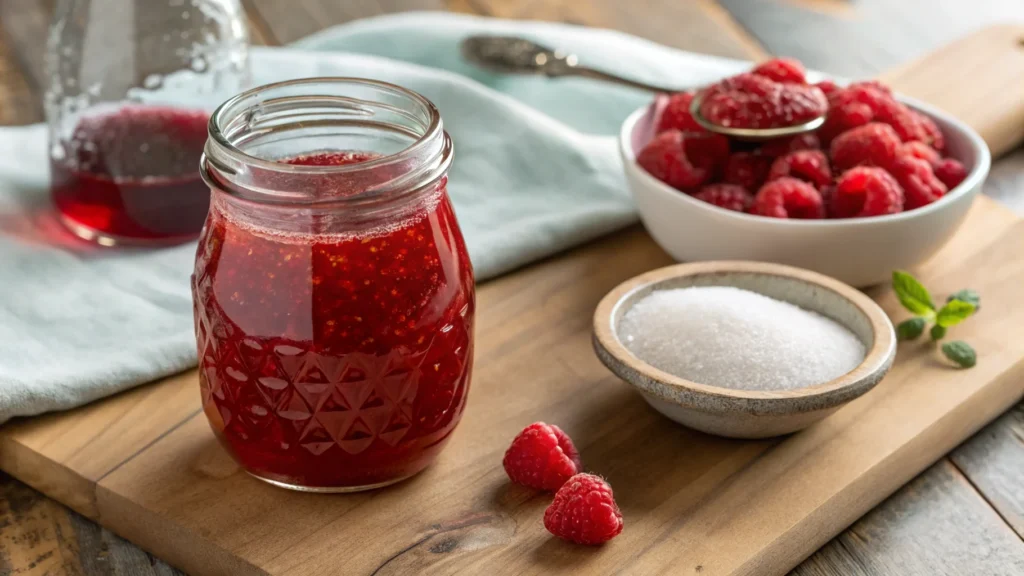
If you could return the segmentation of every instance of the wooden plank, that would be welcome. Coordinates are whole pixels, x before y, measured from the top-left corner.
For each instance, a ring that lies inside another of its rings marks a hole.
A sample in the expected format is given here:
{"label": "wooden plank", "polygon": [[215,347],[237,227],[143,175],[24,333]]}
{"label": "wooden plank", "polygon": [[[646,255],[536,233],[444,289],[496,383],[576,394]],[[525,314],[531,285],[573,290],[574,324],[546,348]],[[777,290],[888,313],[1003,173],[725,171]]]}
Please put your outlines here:
{"label": "wooden plank", "polygon": [[1024,539],[1024,404],[1019,404],[958,448],[950,457],[953,462],[1013,529]]}
{"label": "wooden plank", "polygon": [[9,38],[0,26],[0,125],[17,125],[33,123],[42,119],[41,99],[31,83],[16,55]]}
{"label": "wooden plank", "polygon": [[626,5],[615,0],[558,0],[547,2],[528,0],[394,0],[387,2],[357,3],[336,2],[329,0],[302,0],[286,4],[275,0],[246,0],[247,5],[279,43],[288,43],[324,28],[358,18],[403,10],[428,10],[446,8],[455,11],[503,18],[547,20],[618,29],[683,49],[739,58],[762,58],[766,52],[713,0],[678,2],[663,0],[647,0]]}
{"label": "wooden plank", "polygon": [[978,495],[970,484],[950,462],[944,459],[909,484],[808,559],[790,576],[920,576],[982,574],[989,576],[1012,576],[1024,573],[1024,543]]}
{"label": "wooden plank", "polygon": [[617,29],[670,46],[686,50],[742,59],[764,59],[768,53],[714,0],[694,0],[682,2],[671,0],[644,0],[626,3],[615,0],[561,0],[545,2],[526,0],[456,0],[450,4],[450,8],[460,11],[511,19],[535,19],[567,22],[582,25]]}
{"label": "wooden plank", "polygon": [[296,0],[288,2],[282,2],[278,0],[245,0],[246,9],[261,23],[259,28],[266,31],[274,40],[273,44],[286,44],[328,27],[355,19],[407,10],[438,10],[444,8],[444,0],[387,0],[360,2],[340,2],[333,0]]}
{"label": "wooden plank", "polygon": [[812,68],[843,76],[858,78],[872,77],[883,71],[937,49],[953,38],[973,32],[985,26],[1010,22],[1021,22],[1024,17],[1019,0],[984,0],[969,2],[958,0],[862,0],[855,2],[840,0],[720,0],[723,6],[772,53],[799,58]]}
{"label": "wooden plank", "polygon": [[41,100],[46,84],[44,60],[46,52],[45,46],[50,20],[53,13],[53,0],[2,0],[0,4],[0,34],[5,37],[9,52],[24,76],[24,81],[31,95],[34,111],[31,119],[20,123],[27,123],[42,119]]}
{"label": "wooden plank", "polygon": [[172,576],[181,574],[165,563],[150,556],[138,548],[5,474],[0,474],[0,573],[24,576],[68,576],[97,575]]}

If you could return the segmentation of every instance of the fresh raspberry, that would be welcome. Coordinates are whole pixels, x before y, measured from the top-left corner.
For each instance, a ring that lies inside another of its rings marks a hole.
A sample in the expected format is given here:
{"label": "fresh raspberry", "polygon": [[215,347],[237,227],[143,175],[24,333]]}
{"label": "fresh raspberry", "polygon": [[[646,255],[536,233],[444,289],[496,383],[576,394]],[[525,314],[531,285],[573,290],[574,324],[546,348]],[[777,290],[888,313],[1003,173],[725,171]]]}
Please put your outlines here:
{"label": "fresh raspberry", "polygon": [[753,200],[753,196],[748,190],[741,186],[733,184],[723,183],[704,185],[694,197],[698,199],[725,209],[741,212],[745,212],[749,207]]}
{"label": "fresh raspberry", "polygon": [[892,162],[901,143],[899,137],[890,125],[873,122],[845,132],[834,139],[831,144],[830,150],[834,171],[841,172],[858,165],[870,165],[886,167]]}
{"label": "fresh raspberry", "polygon": [[536,489],[553,491],[559,489],[568,479],[582,470],[579,455],[570,438],[556,426],[538,422],[526,427],[517,435],[506,452],[503,461],[504,468],[512,481]]}
{"label": "fresh raspberry", "polygon": [[772,164],[767,179],[770,181],[785,177],[794,177],[812,184],[819,189],[829,184],[832,179],[832,173],[826,155],[818,150],[800,150],[778,158]]}
{"label": "fresh raspberry", "polygon": [[622,515],[614,499],[611,487],[599,476],[582,473],[571,477],[557,492],[552,503],[546,510],[544,516],[544,524],[546,529],[555,536],[578,544],[595,545],[606,542],[621,533],[623,526]]}
{"label": "fresh raspberry", "polygon": [[695,165],[687,155],[685,144],[686,140],[682,132],[675,130],[668,130],[659,134],[646,145],[637,157],[637,163],[653,176],[669,185],[682,190],[698,187],[706,181],[710,175],[707,169]]}
{"label": "fresh raspberry", "polygon": [[837,181],[833,195],[831,207],[835,217],[842,218],[876,216],[895,213],[902,211],[904,202],[904,193],[898,182],[882,168],[866,166],[853,168],[842,174]]}
{"label": "fresh raspberry", "polygon": [[963,182],[967,175],[967,172],[963,164],[954,159],[948,158],[939,161],[934,168],[935,176],[951,190]]}
{"label": "fresh raspberry", "polygon": [[814,84],[827,96],[825,97],[829,97],[834,93],[841,89],[836,83],[830,80],[824,80]]}
{"label": "fresh raspberry", "polygon": [[804,133],[795,136],[775,139],[764,142],[759,151],[764,155],[771,157],[778,157],[800,150],[814,150],[821,149],[821,145],[820,140],[816,134],[812,133]]}
{"label": "fresh raspberry", "polygon": [[828,96],[829,110],[825,123],[819,131],[819,135],[824,143],[828,143],[840,134],[873,121],[877,113],[886,102],[892,100],[891,94],[887,88],[875,82],[859,82],[833,92]]}
{"label": "fresh raspberry", "polygon": [[724,179],[726,183],[738,185],[749,191],[756,191],[766,180],[771,163],[771,158],[752,152],[738,152],[731,155],[727,162],[724,173]]}
{"label": "fresh raspberry", "polygon": [[694,96],[691,92],[681,92],[670,95],[661,113],[657,128],[657,132],[674,129],[686,132],[705,132],[706,130],[697,123],[690,112],[690,106]]}
{"label": "fresh raspberry", "polygon": [[762,186],[755,197],[754,203],[751,209],[752,213],[777,218],[814,219],[824,218],[824,207],[821,195],[814,187],[806,182],[790,177],[784,177],[769,182]]}
{"label": "fresh raspberry", "polygon": [[930,139],[929,135],[926,131],[921,120],[922,116],[918,114],[905,105],[889,97],[881,102],[874,114],[874,121],[890,124],[903,142],[920,141],[928,143]]}
{"label": "fresh raspberry", "polygon": [[947,192],[947,187],[935,175],[930,164],[925,160],[910,156],[899,156],[889,168],[890,173],[904,190],[904,210],[910,210],[924,206],[938,200]]}
{"label": "fresh raspberry", "polygon": [[684,146],[687,157],[691,159],[692,164],[709,172],[708,180],[712,180],[723,171],[730,155],[730,146],[729,139],[722,135],[706,132],[702,133],[688,133],[684,136],[685,140]]}
{"label": "fresh raspberry", "polygon": [[751,72],[756,75],[766,77],[776,82],[806,84],[806,72],[802,63],[797,60],[789,58],[774,58],[763,62],[756,66]]}
{"label": "fresh raspberry", "polygon": [[907,155],[924,160],[934,167],[941,159],[940,154],[928,145],[920,141],[907,142],[900,146],[897,152],[897,156]]}
{"label": "fresh raspberry", "polygon": [[764,128],[790,126],[810,120],[825,113],[829,103],[818,87],[798,84],[782,84],[765,77],[752,74],[741,74],[721,81],[706,90],[701,107],[701,112],[708,121],[726,127],[751,128]]}
{"label": "fresh raspberry", "polygon": [[928,144],[941,153],[945,150],[945,142],[943,133],[936,123],[929,117],[923,114],[915,112],[921,125],[925,138],[924,142]]}

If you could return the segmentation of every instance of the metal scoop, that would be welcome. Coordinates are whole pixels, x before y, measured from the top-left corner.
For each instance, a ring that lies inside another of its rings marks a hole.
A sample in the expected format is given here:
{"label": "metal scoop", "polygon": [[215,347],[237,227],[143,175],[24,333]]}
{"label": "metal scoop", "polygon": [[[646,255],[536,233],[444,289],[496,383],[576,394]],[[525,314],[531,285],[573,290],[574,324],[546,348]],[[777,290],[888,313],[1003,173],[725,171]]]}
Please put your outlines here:
{"label": "metal scoop", "polygon": [[[553,77],[575,76],[611,82],[642,90],[658,93],[669,93],[681,91],[681,89],[654,85],[626,78],[581,65],[577,56],[545,47],[525,38],[509,36],[476,35],[465,38],[461,44],[461,53],[466,60],[476,65],[494,72],[508,74],[537,74]],[[797,135],[813,131],[820,127],[825,121],[824,114],[803,123],[790,126],[773,128],[740,128],[723,126],[709,122],[700,112],[702,93],[697,91],[689,108],[696,122],[709,131],[738,139],[752,141],[766,140]]]}

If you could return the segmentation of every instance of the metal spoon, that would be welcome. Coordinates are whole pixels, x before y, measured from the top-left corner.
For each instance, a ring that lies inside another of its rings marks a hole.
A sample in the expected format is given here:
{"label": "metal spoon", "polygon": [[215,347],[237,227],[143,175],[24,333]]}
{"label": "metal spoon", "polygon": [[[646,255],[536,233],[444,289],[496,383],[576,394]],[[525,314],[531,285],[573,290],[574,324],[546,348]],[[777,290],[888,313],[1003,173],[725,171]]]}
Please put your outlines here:
{"label": "metal spoon", "polygon": [[[543,46],[525,38],[508,36],[476,35],[465,38],[461,43],[461,53],[466,60],[478,66],[495,72],[509,74],[539,74],[551,77],[575,76],[611,82],[642,90],[658,93],[669,93],[681,91],[681,89],[654,85],[626,78],[581,65],[577,56]],[[816,130],[825,122],[823,115],[797,125],[775,128],[740,128],[723,126],[709,122],[701,113],[702,94],[698,89],[689,108],[696,122],[709,131],[744,140],[757,141],[797,135]]]}

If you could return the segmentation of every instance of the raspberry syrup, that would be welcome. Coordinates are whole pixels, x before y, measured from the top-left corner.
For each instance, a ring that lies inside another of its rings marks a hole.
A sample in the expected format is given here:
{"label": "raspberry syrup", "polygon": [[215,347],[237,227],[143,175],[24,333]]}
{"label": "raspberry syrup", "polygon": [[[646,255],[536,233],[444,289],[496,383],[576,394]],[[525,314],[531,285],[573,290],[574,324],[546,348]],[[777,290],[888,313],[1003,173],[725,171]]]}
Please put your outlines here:
{"label": "raspberry syrup", "polygon": [[104,244],[134,243],[151,244],[170,244],[193,238],[198,234],[208,211],[210,192],[199,176],[198,167],[207,134],[208,115],[204,112],[153,106],[128,106],[114,112],[85,117],[76,126],[70,139],[64,143],[61,157],[51,159],[52,197],[63,222],[76,234],[87,239],[101,239]]}
{"label": "raspberry syrup", "polygon": [[[258,477],[294,488],[340,490],[380,486],[411,476],[430,464],[461,418],[471,373],[475,290],[470,263],[442,178],[409,215],[349,234],[280,233],[247,221],[217,197],[198,246],[193,288],[203,408],[219,440],[243,467]],[[323,153],[290,160],[289,164],[340,165],[364,161],[372,156],[354,153]]]}

